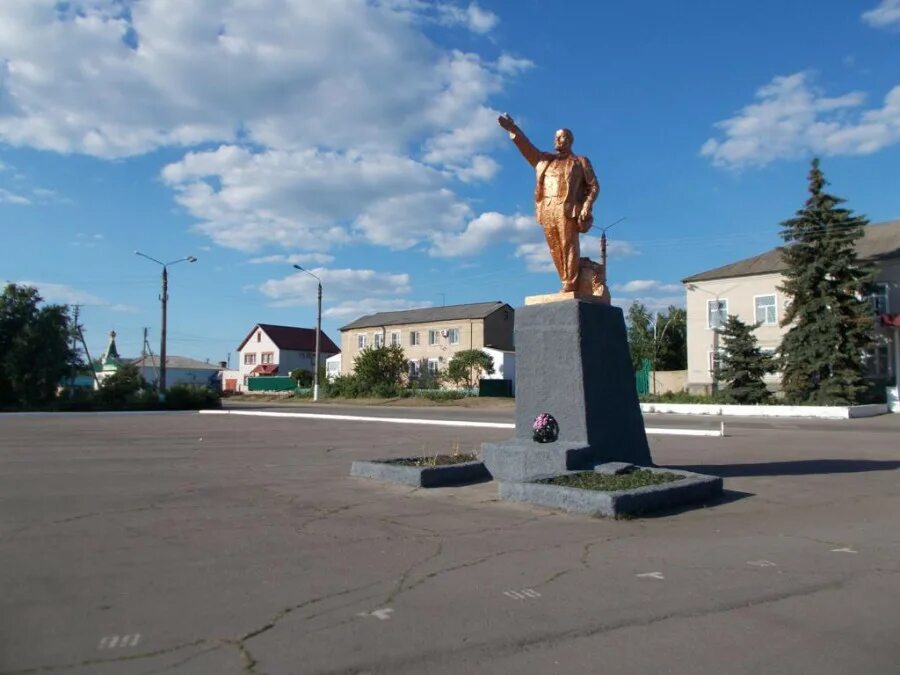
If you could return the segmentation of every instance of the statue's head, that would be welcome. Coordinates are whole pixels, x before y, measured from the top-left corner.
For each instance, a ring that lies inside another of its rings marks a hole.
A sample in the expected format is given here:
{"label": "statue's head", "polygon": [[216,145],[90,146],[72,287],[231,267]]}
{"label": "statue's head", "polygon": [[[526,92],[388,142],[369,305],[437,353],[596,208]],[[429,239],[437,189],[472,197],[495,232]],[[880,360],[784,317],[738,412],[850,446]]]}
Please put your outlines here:
{"label": "statue's head", "polygon": [[574,136],[571,130],[564,128],[560,128],[555,135],[555,147],[558,152],[567,153],[571,151],[571,148],[574,141]]}

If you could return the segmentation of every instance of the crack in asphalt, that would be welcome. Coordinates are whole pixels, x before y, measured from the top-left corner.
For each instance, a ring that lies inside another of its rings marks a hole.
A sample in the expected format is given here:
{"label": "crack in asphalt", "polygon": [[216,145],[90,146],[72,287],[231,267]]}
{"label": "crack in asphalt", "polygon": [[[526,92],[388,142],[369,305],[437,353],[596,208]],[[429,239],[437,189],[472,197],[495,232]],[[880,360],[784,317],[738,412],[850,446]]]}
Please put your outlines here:
{"label": "crack in asphalt", "polygon": [[152,651],[126,655],[111,658],[95,659],[88,659],[78,662],[66,664],[46,665],[37,666],[11,671],[0,671],[0,675],[29,675],[37,673],[68,670],[96,665],[102,665],[121,662],[127,662],[157,657],[172,653],[188,648],[205,644],[209,642],[206,638],[202,638],[194,641]]}
{"label": "crack in asphalt", "polygon": [[[486,658],[498,659],[528,651],[552,646],[560,642],[592,637],[634,627],[645,627],[673,619],[694,619],[749,608],[840,589],[849,581],[846,577],[835,580],[806,586],[793,591],[767,594],[756,598],[733,601],[706,609],[694,610],[672,611],[640,618],[597,623],[589,626],[548,632],[538,635],[516,639],[502,639],[496,642],[485,642],[446,649],[419,653],[398,658],[390,658],[374,663],[362,663],[333,670],[319,671],[320,675],[348,675],[362,672],[373,673],[428,672],[427,663],[451,663],[455,655],[466,653],[470,657],[475,653]],[[415,670],[410,671],[404,670],[411,667]]]}
{"label": "crack in asphalt", "polygon": [[422,560],[415,562],[409,566],[402,573],[393,590],[385,599],[383,604],[387,605],[395,599],[399,594],[405,590],[404,586],[407,580],[415,568],[426,565],[429,562],[439,557],[443,552],[443,541],[438,541],[434,551]]}

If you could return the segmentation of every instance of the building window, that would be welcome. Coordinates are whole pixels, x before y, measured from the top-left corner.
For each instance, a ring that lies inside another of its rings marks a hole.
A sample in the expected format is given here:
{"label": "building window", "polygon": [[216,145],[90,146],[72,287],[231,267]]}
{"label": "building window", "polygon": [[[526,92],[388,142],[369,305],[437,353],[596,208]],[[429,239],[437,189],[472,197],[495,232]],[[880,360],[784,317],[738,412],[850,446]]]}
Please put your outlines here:
{"label": "building window", "polygon": [[889,344],[882,344],[865,351],[864,358],[868,376],[879,378],[893,376],[890,360],[890,355]]}
{"label": "building window", "polygon": [[391,346],[401,346],[401,333],[396,331],[391,333]]}
{"label": "building window", "polygon": [[710,375],[714,378],[721,368],[721,361],[722,351],[721,348],[718,352],[708,351],[708,363]]}
{"label": "building window", "polygon": [[374,347],[379,348],[384,346],[384,335],[381,333],[374,333]]}
{"label": "building window", "polygon": [[439,340],[439,335],[440,335],[439,331],[431,328],[428,332],[428,344],[432,346],[438,344]]}
{"label": "building window", "polygon": [[777,321],[776,295],[772,294],[770,295],[755,296],[754,300],[755,304],[755,323],[763,325],[776,325]]}
{"label": "building window", "polygon": [[871,291],[867,297],[873,308],[873,312],[877,315],[885,314],[890,312],[889,301],[889,288],[887,283],[874,283],[871,287]]}
{"label": "building window", "polygon": [[453,345],[459,344],[459,328],[453,328],[448,330],[448,339],[450,344]]}
{"label": "building window", "polygon": [[260,357],[260,364],[270,364],[274,363],[274,353],[270,352],[263,352]]}
{"label": "building window", "polygon": [[418,361],[409,361],[409,379],[417,379],[420,374],[420,369]]}
{"label": "building window", "polygon": [[245,353],[243,359],[244,365],[256,365],[256,353]]}
{"label": "building window", "polygon": [[257,335],[256,333],[256,340],[258,343],[261,342],[261,338],[262,334],[261,331],[258,331]]}
{"label": "building window", "polygon": [[428,370],[430,374],[434,375],[439,372],[439,363],[437,358],[428,358]]}
{"label": "building window", "polygon": [[728,314],[727,299],[707,300],[707,307],[708,329],[723,327],[727,319]]}
{"label": "building window", "polygon": [[357,345],[359,350],[365,349],[367,345],[367,334],[357,334]]}
{"label": "building window", "polygon": [[409,344],[412,346],[421,345],[420,333],[417,331],[410,331],[409,336]]}

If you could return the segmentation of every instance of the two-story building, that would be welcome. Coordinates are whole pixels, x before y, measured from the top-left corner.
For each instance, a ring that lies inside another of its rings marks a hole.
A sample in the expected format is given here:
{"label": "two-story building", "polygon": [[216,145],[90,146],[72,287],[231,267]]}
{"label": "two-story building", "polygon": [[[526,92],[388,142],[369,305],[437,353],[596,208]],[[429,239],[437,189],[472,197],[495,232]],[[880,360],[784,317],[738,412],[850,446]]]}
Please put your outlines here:
{"label": "two-story building", "polygon": [[[417,378],[422,366],[434,373],[445,370],[454,354],[460,351],[473,349],[490,350],[509,354],[513,349],[514,308],[501,301],[488,302],[375,313],[361,317],[341,328],[341,374],[352,374],[355,358],[365,348],[386,345],[400,345],[409,363],[411,380]],[[494,377],[514,380],[514,367],[507,367],[511,372],[504,375],[502,364],[496,364]],[[494,353],[495,363],[500,359]]]}
{"label": "two-story building", "polygon": [[[257,376],[288,375],[296,369],[303,369],[314,373],[316,329],[266,324],[256,324],[237,349],[238,357],[238,366],[236,370],[227,372],[223,379],[223,390],[228,391],[247,391],[249,378]],[[322,331],[320,338],[320,347],[319,366],[323,366],[327,359],[340,351],[332,340]]]}
{"label": "two-story building", "polygon": [[[772,352],[777,349],[788,327],[781,327],[787,297],[778,289],[783,283],[783,273],[786,268],[779,247],[761,254],[682,279],[686,289],[688,371],[687,388],[691,391],[710,391],[717,358],[721,350],[719,330],[729,315],[735,315],[746,324],[759,324],[754,333],[762,350]],[[897,381],[900,358],[900,341],[893,323],[894,317],[900,309],[900,220],[867,226],[856,245],[858,257],[874,264],[876,270],[874,293],[870,296],[874,314],[881,319],[875,323],[875,346],[867,355],[870,377]],[[771,386],[776,389],[781,376],[777,373],[770,376]]]}

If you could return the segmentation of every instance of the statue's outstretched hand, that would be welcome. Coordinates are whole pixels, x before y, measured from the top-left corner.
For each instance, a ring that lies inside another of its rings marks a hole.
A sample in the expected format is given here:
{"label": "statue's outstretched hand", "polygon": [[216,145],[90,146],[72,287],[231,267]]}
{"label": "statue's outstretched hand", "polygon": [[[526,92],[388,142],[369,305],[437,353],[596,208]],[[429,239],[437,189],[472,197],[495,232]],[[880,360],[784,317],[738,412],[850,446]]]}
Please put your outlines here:
{"label": "statue's outstretched hand", "polygon": [[501,127],[505,130],[511,133],[518,131],[518,127],[512,118],[506,113],[505,113],[498,117],[498,122]]}

